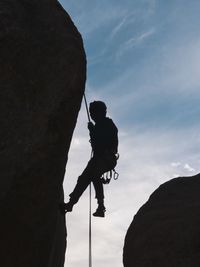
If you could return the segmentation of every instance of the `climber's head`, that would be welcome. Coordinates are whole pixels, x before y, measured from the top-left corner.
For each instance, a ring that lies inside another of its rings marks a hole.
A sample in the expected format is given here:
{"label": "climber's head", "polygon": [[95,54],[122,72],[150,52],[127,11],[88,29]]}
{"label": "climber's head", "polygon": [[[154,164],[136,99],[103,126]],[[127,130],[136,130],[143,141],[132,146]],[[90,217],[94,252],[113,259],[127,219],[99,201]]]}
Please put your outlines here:
{"label": "climber's head", "polygon": [[95,123],[96,121],[100,120],[106,116],[107,108],[104,102],[100,101],[93,101],[95,102],[91,102],[89,107],[90,115],[93,121],[94,119]]}

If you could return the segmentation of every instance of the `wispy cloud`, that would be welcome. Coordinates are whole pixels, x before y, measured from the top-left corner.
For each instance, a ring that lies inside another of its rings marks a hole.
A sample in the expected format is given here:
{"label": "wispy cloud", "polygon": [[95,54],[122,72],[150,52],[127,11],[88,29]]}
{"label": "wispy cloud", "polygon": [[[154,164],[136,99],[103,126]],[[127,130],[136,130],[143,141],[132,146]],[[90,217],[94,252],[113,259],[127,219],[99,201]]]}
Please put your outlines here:
{"label": "wispy cloud", "polygon": [[186,163],[176,162],[172,162],[171,165],[174,168],[174,172],[175,170],[177,176],[181,176],[183,173],[187,174],[187,172],[191,175],[195,173],[196,171],[190,164]]}
{"label": "wispy cloud", "polygon": [[97,5],[97,6],[88,10],[86,14],[83,9],[79,15],[75,18],[79,26],[79,28],[84,38],[88,38],[96,31],[103,28],[105,26],[112,22],[117,20],[124,16],[125,12],[127,12],[123,9],[118,8],[120,7],[115,7],[108,5],[105,7],[102,5]]}
{"label": "wispy cloud", "polygon": [[195,169],[190,166],[189,164],[185,164],[184,167],[185,170],[188,170],[188,172],[195,172]]}
{"label": "wispy cloud", "polygon": [[135,13],[133,12],[127,12],[115,26],[111,32],[110,36],[110,40],[112,40],[121,30],[125,30],[123,29],[128,26],[133,24],[134,23],[136,18],[135,17]]}
{"label": "wispy cloud", "polygon": [[123,55],[123,54],[127,52],[136,46],[140,45],[156,33],[155,27],[137,36],[135,36],[129,39],[123,44],[120,47],[118,52],[117,53],[117,59],[119,60]]}
{"label": "wispy cloud", "polygon": [[181,166],[181,163],[179,162],[172,162],[171,165],[173,167],[177,167]]}
{"label": "wispy cloud", "polygon": [[[155,29],[153,29],[155,28],[151,29],[148,31],[142,34],[135,39],[135,42],[138,43],[142,42],[151,36],[155,33]],[[134,40],[132,40],[128,43],[134,43]]]}
{"label": "wispy cloud", "polygon": [[126,23],[127,19],[127,17],[124,17],[115,27],[112,31],[110,37],[111,40],[123,27]]}

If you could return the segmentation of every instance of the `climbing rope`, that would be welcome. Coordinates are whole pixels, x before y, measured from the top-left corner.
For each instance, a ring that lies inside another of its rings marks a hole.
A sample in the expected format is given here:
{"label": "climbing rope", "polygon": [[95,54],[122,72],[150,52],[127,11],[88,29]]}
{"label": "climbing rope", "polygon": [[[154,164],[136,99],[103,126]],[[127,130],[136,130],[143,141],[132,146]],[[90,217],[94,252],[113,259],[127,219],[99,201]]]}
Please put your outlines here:
{"label": "climbing rope", "polygon": [[85,92],[84,95],[84,100],[87,114],[88,120],[90,123],[91,121],[89,111],[86,97]]}
{"label": "climbing rope", "polygon": [[[92,267],[92,224],[91,207],[91,184],[90,182],[89,189],[89,267]],[[84,92],[84,99],[87,115],[88,117],[88,121],[91,122],[88,106],[86,96]],[[92,156],[92,151],[91,153],[91,158]]]}
{"label": "climbing rope", "polygon": [[92,233],[91,229],[92,231],[92,227],[91,212],[91,184],[90,182],[89,191],[89,267],[92,267]]}

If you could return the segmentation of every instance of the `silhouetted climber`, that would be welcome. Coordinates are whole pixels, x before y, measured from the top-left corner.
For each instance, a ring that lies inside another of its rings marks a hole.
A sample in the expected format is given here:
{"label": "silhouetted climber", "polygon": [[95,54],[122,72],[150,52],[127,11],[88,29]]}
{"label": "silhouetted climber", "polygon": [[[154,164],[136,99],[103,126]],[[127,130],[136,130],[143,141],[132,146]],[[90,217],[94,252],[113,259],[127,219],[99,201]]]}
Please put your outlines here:
{"label": "silhouetted climber", "polygon": [[83,172],[79,177],[76,185],[73,191],[70,195],[70,199],[68,203],[64,203],[63,208],[66,212],[71,212],[73,208],[74,204],[76,204],[82,194],[91,182],[93,182],[94,187],[97,201],[98,205],[97,209],[93,216],[104,217],[105,215],[104,197],[103,182],[101,177],[104,173],[109,171],[113,169],[116,165],[117,161],[118,145],[118,129],[110,118],[106,117],[107,108],[104,102],[100,101],[95,101],[90,104],[89,110],[91,118],[95,123],[89,122],[88,127],[90,135],[90,140],[93,152],[92,156]]}

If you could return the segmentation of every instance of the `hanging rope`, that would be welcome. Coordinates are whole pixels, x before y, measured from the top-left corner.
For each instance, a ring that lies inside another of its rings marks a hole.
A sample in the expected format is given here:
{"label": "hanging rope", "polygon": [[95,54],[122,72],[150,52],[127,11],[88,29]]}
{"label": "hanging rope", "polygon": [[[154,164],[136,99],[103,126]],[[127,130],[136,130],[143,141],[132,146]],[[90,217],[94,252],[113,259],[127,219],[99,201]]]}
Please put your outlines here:
{"label": "hanging rope", "polygon": [[[89,191],[89,267],[92,267],[92,224],[91,207],[91,184],[90,182]],[[84,100],[87,113],[89,123],[90,121],[91,123],[90,117],[87,101],[85,93],[84,94]],[[92,156],[92,151],[91,153],[91,158]]]}
{"label": "hanging rope", "polygon": [[85,92],[84,95],[84,100],[87,114],[88,120],[90,123],[91,121],[89,111],[86,97]]}
{"label": "hanging rope", "polygon": [[91,184],[90,182],[89,191],[89,267],[92,267],[92,233],[91,229],[92,231],[92,227],[91,212]]}

